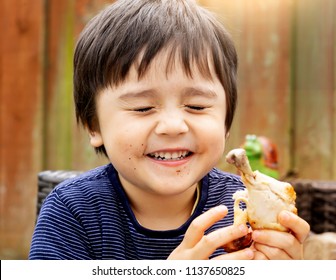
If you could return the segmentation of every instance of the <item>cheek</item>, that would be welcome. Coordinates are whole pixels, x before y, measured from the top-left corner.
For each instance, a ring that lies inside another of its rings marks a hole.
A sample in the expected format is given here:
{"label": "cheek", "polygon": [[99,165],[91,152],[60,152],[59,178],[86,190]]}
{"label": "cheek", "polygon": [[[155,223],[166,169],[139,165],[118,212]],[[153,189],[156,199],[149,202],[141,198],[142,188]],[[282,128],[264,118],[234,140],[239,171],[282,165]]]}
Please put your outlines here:
{"label": "cheek", "polygon": [[210,153],[213,157],[214,162],[216,162],[216,163],[222,158],[225,148],[226,139],[225,130],[223,127],[218,127],[217,130],[212,130],[212,134],[210,133],[209,132],[209,136],[207,139],[208,143],[207,145]]}
{"label": "cheek", "polygon": [[145,145],[141,142],[139,142],[139,135],[135,136],[136,135],[131,135],[128,133],[118,133],[117,136],[112,138],[110,144],[109,151],[112,158],[118,157],[119,159],[121,158],[128,162],[130,162],[135,159],[143,156],[144,152],[144,147]]}
{"label": "cheek", "polygon": [[144,151],[148,140],[148,136],[151,130],[146,126],[141,123],[139,123],[132,119],[130,120],[126,118],[119,119],[119,123],[123,124],[121,126],[116,124],[113,127],[110,131],[110,138],[112,143],[111,148],[113,150],[119,150],[115,153],[131,155],[138,157],[143,156]]}
{"label": "cheek", "polygon": [[224,123],[222,126],[221,121],[208,121],[199,130],[201,133],[199,136],[205,143],[209,148],[214,149],[223,149],[225,145],[226,135],[226,131]]}
{"label": "cheek", "polygon": [[215,143],[219,143],[225,141],[225,131],[222,127],[218,126],[209,127],[209,125],[205,131],[205,129],[203,130],[206,138],[207,138],[209,142]]}
{"label": "cheek", "polygon": [[108,156],[111,162],[118,171],[120,173],[124,176],[133,176],[136,169],[136,164],[140,154],[136,151],[138,150],[133,143],[129,141],[129,138],[122,138],[118,137],[115,141],[111,141],[111,144],[108,150]]}
{"label": "cheek", "polygon": [[213,154],[217,154],[217,156],[218,158],[222,156],[224,152],[225,146],[225,137],[219,137],[215,139],[215,136],[211,141],[209,146],[210,146],[211,151]]}

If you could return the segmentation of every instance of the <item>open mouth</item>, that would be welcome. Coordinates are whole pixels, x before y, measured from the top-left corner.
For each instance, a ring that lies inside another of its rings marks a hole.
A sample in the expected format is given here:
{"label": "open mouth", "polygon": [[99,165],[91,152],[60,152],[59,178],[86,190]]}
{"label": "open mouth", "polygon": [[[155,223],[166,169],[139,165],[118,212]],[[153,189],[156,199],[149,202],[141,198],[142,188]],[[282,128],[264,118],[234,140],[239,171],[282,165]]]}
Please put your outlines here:
{"label": "open mouth", "polygon": [[148,156],[152,158],[157,160],[168,161],[173,161],[182,160],[192,155],[192,152],[188,151],[178,151],[174,152],[161,152],[149,153]]}

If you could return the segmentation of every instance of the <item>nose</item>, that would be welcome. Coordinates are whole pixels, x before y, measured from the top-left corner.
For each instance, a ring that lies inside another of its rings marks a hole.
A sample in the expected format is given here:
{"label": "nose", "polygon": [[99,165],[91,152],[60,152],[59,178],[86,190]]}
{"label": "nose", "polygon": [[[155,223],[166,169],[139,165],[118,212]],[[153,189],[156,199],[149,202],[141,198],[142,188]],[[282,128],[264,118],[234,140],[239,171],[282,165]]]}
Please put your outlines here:
{"label": "nose", "polygon": [[158,122],[155,129],[156,134],[174,136],[185,133],[189,131],[189,128],[185,120],[183,113],[182,113],[177,110],[174,111],[162,113]]}

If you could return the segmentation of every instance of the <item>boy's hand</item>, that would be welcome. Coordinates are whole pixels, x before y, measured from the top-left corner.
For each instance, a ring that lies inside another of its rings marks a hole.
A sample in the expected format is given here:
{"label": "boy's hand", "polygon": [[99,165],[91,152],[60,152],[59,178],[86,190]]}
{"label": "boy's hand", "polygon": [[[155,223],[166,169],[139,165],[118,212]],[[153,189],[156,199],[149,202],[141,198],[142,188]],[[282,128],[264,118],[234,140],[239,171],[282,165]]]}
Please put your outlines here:
{"label": "boy's hand", "polygon": [[254,259],[303,259],[303,243],[309,234],[310,228],[309,224],[304,220],[298,216],[288,211],[282,211],[279,215],[279,222],[284,226],[290,229],[291,233],[287,232],[282,232],[271,230],[257,230],[253,231],[252,235],[252,239],[254,240],[255,255]]}
{"label": "boy's hand", "polygon": [[[198,217],[191,223],[182,242],[171,254],[168,259],[178,259],[195,260],[208,259],[215,250],[223,245],[247,234],[248,230],[247,226],[243,225],[239,226],[230,226],[222,228],[212,232],[207,235],[203,233],[212,225],[226,216],[228,211],[225,206],[218,206],[209,210]],[[252,259],[254,256],[253,250],[248,248],[243,250],[232,253],[219,256],[214,259]]]}

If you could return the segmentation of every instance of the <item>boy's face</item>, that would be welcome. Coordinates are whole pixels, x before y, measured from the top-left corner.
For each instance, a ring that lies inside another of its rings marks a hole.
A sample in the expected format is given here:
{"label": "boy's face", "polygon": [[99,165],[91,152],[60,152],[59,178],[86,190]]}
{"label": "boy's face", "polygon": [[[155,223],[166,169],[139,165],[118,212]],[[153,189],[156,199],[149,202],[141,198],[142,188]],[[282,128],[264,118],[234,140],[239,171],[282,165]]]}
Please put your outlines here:
{"label": "boy's face", "polygon": [[181,193],[198,183],[200,179],[216,165],[224,152],[226,131],[225,126],[226,105],[224,88],[214,74],[212,81],[200,75],[196,65],[192,67],[193,78],[186,76],[179,62],[175,61],[175,65],[167,75],[166,70],[166,59],[164,54],[160,54],[153,61],[145,76],[139,80],[137,72],[133,66],[126,81],[115,87],[105,89],[97,95],[96,102],[99,130],[91,133],[90,138],[91,145],[97,147],[104,145],[110,160],[118,172],[123,186],[129,190],[135,189],[159,195],[172,195]]}

